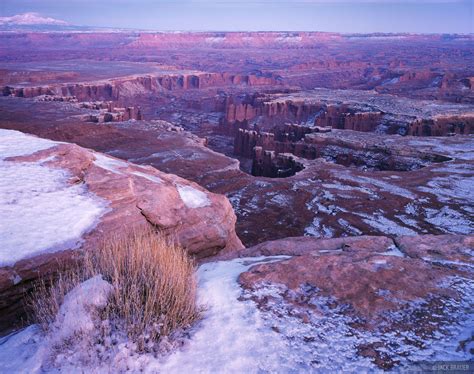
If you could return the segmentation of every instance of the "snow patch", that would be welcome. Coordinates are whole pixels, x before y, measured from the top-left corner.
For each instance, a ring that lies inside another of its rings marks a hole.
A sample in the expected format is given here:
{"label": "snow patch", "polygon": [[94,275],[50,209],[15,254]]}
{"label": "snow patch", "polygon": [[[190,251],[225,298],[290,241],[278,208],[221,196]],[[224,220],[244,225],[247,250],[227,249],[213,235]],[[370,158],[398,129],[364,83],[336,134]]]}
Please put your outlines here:
{"label": "snow patch", "polygon": [[14,333],[0,339],[0,373],[14,373],[29,374],[40,373],[42,363],[44,358],[38,348],[42,338],[37,325],[32,325],[19,332]]}
{"label": "snow patch", "polygon": [[435,195],[437,197],[438,201],[447,203],[455,199],[474,204],[474,198],[472,192],[474,189],[474,173],[469,176],[463,174],[452,174],[445,177],[437,177],[429,181],[426,186],[422,186],[418,188],[421,191]]}
{"label": "snow patch", "polygon": [[210,263],[201,266],[198,271],[199,283],[198,299],[201,304],[208,307],[201,324],[197,328],[188,345],[171,355],[162,364],[156,363],[147,367],[147,372],[180,373],[216,373],[220,372],[235,373],[280,372],[284,368],[296,367],[297,363],[289,364],[285,354],[287,348],[277,333],[265,325],[260,313],[253,301],[238,301],[242,291],[237,281],[238,276],[252,266],[259,263],[285,259],[285,255],[273,257],[245,258],[224,262]]}
{"label": "snow patch", "polygon": [[163,183],[163,180],[156,176],[136,171],[133,171],[132,174],[142,177],[148,180],[159,184]]}
{"label": "snow patch", "polygon": [[298,43],[302,41],[304,39],[300,36],[282,36],[284,37],[279,37],[275,38],[276,43],[277,42],[292,43]]}
{"label": "snow patch", "polygon": [[370,226],[385,234],[392,235],[401,236],[405,235],[408,236],[417,234],[415,231],[409,228],[402,226],[380,214],[376,214],[372,216],[362,213],[353,213],[364,218],[361,220]]}
{"label": "snow patch", "polygon": [[399,248],[398,248],[394,245],[392,245],[389,249],[388,251],[380,253],[380,255],[389,256],[401,257],[405,257],[405,255],[401,252]]}
{"label": "snow patch", "polygon": [[433,169],[431,169],[435,172],[439,172],[451,174],[460,174],[473,175],[474,173],[474,165],[469,164],[453,163],[446,163],[446,166],[440,167]]}
{"label": "snow patch", "polygon": [[428,140],[419,139],[421,140],[411,140],[409,143],[410,146],[415,146],[426,147],[431,150],[438,153],[451,157],[455,159],[466,160],[474,160],[474,137],[461,137],[463,142],[453,143],[449,143],[450,139],[448,138],[431,138]]}
{"label": "snow patch", "polygon": [[78,285],[65,296],[57,317],[49,333],[45,335],[40,331],[37,325],[32,325],[21,331],[0,340],[0,373],[43,373],[72,372],[94,372],[99,373],[104,371],[91,368],[78,368],[78,361],[73,368],[57,368],[52,366],[50,361],[59,348],[66,350],[67,354],[61,354],[57,356],[68,356],[72,360],[76,353],[82,354],[85,352],[74,352],[74,350],[84,350],[87,345],[79,348],[81,337],[87,340],[97,327],[94,321],[98,312],[106,306],[110,294],[113,288],[111,284],[103,280],[100,274]]}
{"label": "snow patch", "polygon": [[438,210],[429,208],[425,208],[426,216],[425,220],[438,228],[443,231],[447,233],[462,234],[468,235],[474,232],[474,222],[459,212],[447,206],[445,206]]}
{"label": "snow patch", "polygon": [[417,232],[426,232],[426,230],[420,228],[418,224],[418,221],[409,217],[409,216],[401,214],[397,214],[393,216],[399,220],[399,221],[404,223],[404,224],[413,228],[417,230]]}
{"label": "snow patch", "polygon": [[337,221],[341,227],[343,227],[345,231],[354,236],[362,235],[362,231],[357,228],[353,226],[347,221],[344,219],[341,218],[337,220]]}
{"label": "snow patch", "polygon": [[108,298],[113,289],[111,284],[102,279],[102,275],[98,275],[78,285],[67,293],[61,306],[53,328],[57,329],[54,333],[54,340],[59,341],[66,340],[80,334],[87,334],[95,330],[95,326],[93,317],[93,312],[104,308],[107,304]]}
{"label": "snow patch", "polygon": [[222,43],[226,41],[226,38],[224,37],[208,37],[204,40],[208,43],[212,43],[210,44],[217,43]]}
{"label": "snow patch", "polygon": [[190,186],[177,185],[177,187],[180,197],[185,205],[189,208],[200,208],[210,206],[211,202],[208,197],[207,194],[194,188]]}
{"label": "snow patch", "polygon": [[119,168],[127,168],[128,166],[127,162],[117,159],[106,156],[101,154],[95,153],[94,156],[95,157],[94,164],[99,167],[101,168],[109,171],[116,174],[122,174]]}
{"label": "snow patch", "polygon": [[288,196],[281,194],[276,194],[272,197],[271,197],[270,201],[279,205],[284,206],[287,204],[289,204],[291,200]]}
{"label": "snow patch", "polygon": [[317,238],[332,238],[334,235],[334,230],[330,227],[321,224],[321,219],[317,217],[315,217],[312,222],[311,225],[307,226],[304,231],[304,236],[309,236]]}
{"label": "snow patch", "polygon": [[[0,160],[0,235],[2,242],[0,249],[0,266],[10,266],[20,260],[43,253],[75,248],[80,244],[82,235],[91,229],[106,209],[106,202],[94,195],[88,192],[84,185],[70,185],[68,181],[70,177],[69,173],[64,170],[50,168],[42,164],[44,160],[33,162],[17,162]],[[57,143],[27,135],[14,131],[0,130],[0,158],[26,155],[55,146]]]}
{"label": "snow patch", "polygon": [[373,192],[366,188],[360,187],[351,186],[346,184],[342,184],[337,182],[332,182],[334,183],[323,183],[322,185],[323,187],[345,191],[356,191],[370,195],[375,195]]}
{"label": "snow patch", "polygon": [[350,181],[358,183],[367,183],[375,186],[386,192],[413,200],[416,199],[416,195],[410,191],[404,188],[386,182],[382,180],[375,179],[370,177],[360,176],[351,175],[346,173],[339,173],[335,176],[341,179]]}
{"label": "snow patch", "polygon": [[262,309],[262,318],[268,326],[276,329],[279,333],[279,339],[283,339],[286,344],[286,349],[282,350],[281,354],[287,356],[294,366],[279,370],[275,372],[302,373],[369,373],[378,371],[368,358],[357,356],[357,346],[358,340],[349,326],[350,318],[343,315],[343,308],[330,306],[335,303],[333,298],[320,296],[311,298],[310,303],[321,311],[308,315],[309,323],[303,323],[294,310],[293,306],[285,301],[284,295],[287,291],[285,287],[280,287],[273,285],[263,284],[258,288],[243,295],[248,298],[255,298],[259,301],[268,302],[268,308]]}
{"label": "snow patch", "polygon": [[19,131],[0,129],[0,159],[4,159],[10,157],[14,157],[28,155],[35,153],[39,151],[51,148],[60,144],[61,143],[25,134]]}
{"label": "snow patch", "polygon": [[[385,313],[382,317],[386,323],[381,323],[381,328],[373,331],[354,328],[360,320],[351,316],[350,308],[333,297],[322,295],[319,289],[308,284],[300,286],[300,290],[294,291],[279,285],[261,283],[255,290],[244,292],[244,299],[253,299],[261,306],[261,317],[268,326],[278,331],[281,338],[286,341],[288,349],[282,353],[298,363],[287,372],[338,373],[375,373],[383,371],[374,365],[369,358],[364,357],[359,353],[358,348],[373,347],[387,363],[392,359],[396,364],[393,372],[405,372],[405,369],[413,369],[415,364],[424,361],[463,361],[471,359],[472,340],[474,316],[472,309],[474,282],[466,278],[452,277],[439,286],[455,290],[461,298],[443,298],[437,301],[442,304],[443,315],[433,316],[434,321],[430,322],[433,327],[433,332],[428,328],[424,334],[417,331],[414,327],[418,327],[417,316],[421,315],[425,316],[430,300],[419,300],[402,303],[398,312]],[[309,307],[301,311],[296,307],[303,298]],[[390,291],[381,289],[376,292],[390,299]],[[404,324],[408,325],[405,329],[395,328]],[[459,342],[467,343],[463,348]],[[378,260],[382,265],[383,260]]]}

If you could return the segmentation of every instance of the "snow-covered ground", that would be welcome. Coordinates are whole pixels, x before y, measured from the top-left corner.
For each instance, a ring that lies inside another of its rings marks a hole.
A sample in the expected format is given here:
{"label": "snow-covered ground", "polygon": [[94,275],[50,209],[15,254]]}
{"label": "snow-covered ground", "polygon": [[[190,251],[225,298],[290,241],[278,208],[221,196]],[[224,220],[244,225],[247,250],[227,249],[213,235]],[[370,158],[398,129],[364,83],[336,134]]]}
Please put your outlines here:
{"label": "snow-covered ground", "polygon": [[[198,300],[205,308],[203,319],[189,332],[190,338],[182,347],[165,356],[159,357],[135,352],[132,345],[123,342],[116,345],[110,361],[91,364],[77,359],[77,355],[65,353],[55,361],[59,367],[47,363],[53,349],[52,342],[58,342],[58,334],[63,332],[60,322],[56,334],[45,338],[35,326],[29,327],[16,334],[0,339],[0,373],[43,373],[72,372],[102,373],[119,372],[168,373],[326,373],[330,372],[371,373],[383,372],[368,359],[357,354],[357,345],[378,342],[387,343],[387,354],[394,355],[405,365],[424,360],[466,360],[466,353],[455,349],[458,341],[469,338],[472,331],[473,315],[457,315],[468,310],[473,298],[472,284],[453,279],[445,286],[458,290],[462,296],[462,300],[445,300],[445,307],[459,323],[452,326],[447,338],[437,332],[432,337],[428,337],[417,348],[405,342],[419,341],[420,337],[411,331],[370,333],[353,329],[353,322],[340,307],[335,308],[331,298],[313,295],[308,303],[324,313],[314,311],[305,324],[293,311],[293,305],[286,300],[287,290],[284,286],[263,284],[254,291],[243,291],[238,282],[238,276],[252,266],[260,263],[284,260],[285,256],[245,258],[205,264],[198,269]],[[109,285],[99,277],[95,277],[72,290],[79,306],[71,305],[72,294],[57,321],[69,314],[79,321],[86,321],[79,326],[89,326],[86,305],[103,304],[103,298]],[[421,310],[425,307],[421,301],[407,305],[408,310]],[[401,311],[390,316],[395,322],[406,317]],[[404,256],[395,248],[385,255]],[[91,292],[92,298],[83,298],[84,292]],[[100,350],[98,346],[92,346],[89,351]],[[66,332],[73,330],[69,322]],[[265,306],[260,310],[255,302]]]}
{"label": "snow-covered ground", "polygon": [[431,149],[435,152],[449,156],[456,159],[465,160],[474,160],[474,136],[467,136],[463,137],[464,141],[457,143],[447,143],[445,138],[440,137],[438,138],[422,139],[411,140],[409,143],[410,146],[427,147],[425,148]]}
{"label": "snow-covered ground", "polygon": [[[190,340],[183,348],[162,359],[158,359],[148,354],[139,357],[124,345],[119,345],[114,360],[116,365],[113,371],[125,370],[132,367],[150,373],[240,373],[275,372],[283,370],[287,372],[302,366],[290,355],[285,354],[288,350],[287,344],[277,333],[267,326],[254,302],[238,300],[242,291],[237,282],[238,275],[255,264],[286,258],[282,256],[241,259],[225,262],[210,263],[200,266],[198,273],[199,283],[198,300],[206,309],[203,320],[195,327]],[[57,340],[55,336],[44,339],[37,328],[30,327],[18,333],[0,340],[0,372],[31,373],[41,373],[41,365],[46,372],[57,372],[57,368],[47,366],[47,351],[52,349],[49,344]],[[77,367],[78,372],[107,373],[110,368],[109,365],[89,367]],[[64,364],[70,371],[75,363],[65,360]],[[78,320],[88,319],[73,313]]]}
{"label": "snow-covered ground", "polygon": [[[459,341],[466,341],[468,346],[474,346],[468,341],[472,335],[474,318],[472,313],[471,304],[474,296],[472,287],[474,283],[465,279],[461,282],[456,277],[446,280],[446,287],[454,289],[462,295],[462,300],[448,299],[442,301],[445,312],[458,322],[442,329],[436,328],[434,332],[421,338],[413,329],[391,329],[370,331],[352,327],[359,322],[345,312],[345,306],[335,303],[335,298],[319,295],[318,290],[308,285],[307,289],[302,284],[300,292],[293,295],[286,288],[275,285],[263,285],[248,295],[264,305],[262,316],[269,326],[276,326],[287,341],[287,349],[293,351],[294,357],[307,366],[293,371],[280,370],[281,372],[342,373],[384,373],[368,359],[357,353],[358,347],[373,344],[382,344],[381,352],[386,354],[385,363],[394,358],[401,365],[394,368],[392,372],[416,372],[407,370],[413,368],[413,364],[421,362],[450,361],[463,361],[472,358],[467,347],[464,351],[458,348]],[[408,316],[424,313],[426,306],[424,299],[406,303],[400,311],[387,314],[384,317],[395,325],[409,322]],[[315,308],[316,312],[309,312],[307,323],[303,323],[294,310],[294,306],[288,299],[298,302],[302,298],[308,299],[307,305]],[[398,250],[392,250],[384,255],[403,256]],[[378,290],[388,298],[390,298],[390,292],[386,290]],[[384,260],[375,260],[383,265]]]}
{"label": "snow-covered ground", "polygon": [[74,248],[79,244],[82,235],[87,231],[92,228],[98,219],[106,211],[106,205],[104,201],[96,196],[89,193],[83,185],[72,185],[68,182],[69,176],[67,171],[46,166],[45,162],[50,160],[45,159],[33,162],[17,162],[5,160],[6,158],[27,155],[56,146],[59,143],[27,135],[16,131],[0,130],[0,235],[2,242],[0,249],[0,266],[12,265],[22,259],[31,257],[42,253]]}

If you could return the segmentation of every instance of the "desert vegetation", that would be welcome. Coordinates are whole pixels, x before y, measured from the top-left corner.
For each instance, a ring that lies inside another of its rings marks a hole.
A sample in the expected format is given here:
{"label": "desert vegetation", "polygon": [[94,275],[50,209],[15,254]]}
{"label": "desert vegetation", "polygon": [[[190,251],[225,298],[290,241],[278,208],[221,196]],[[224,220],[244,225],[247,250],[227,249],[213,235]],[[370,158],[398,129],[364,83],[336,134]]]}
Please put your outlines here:
{"label": "desert vegetation", "polygon": [[[60,272],[55,279],[42,279],[37,285],[30,302],[33,318],[47,334],[53,334],[58,328],[58,321],[62,306],[69,292],[79,289],[84,282],[98,276],[111,285],[108,293],[106,306],[94,311],[95,341],[110,341],[112,336],[119,335],[135,344],[138,351],[150,351],[159,344],[161,338],[170,336],[185,329],[200,317],[200,309],[196,301],[196,284],[194,263],[185,250],[160,234],[150,229],[135,229],[124,233],[114,234],[104,239],[96,251],[90,251],[84,254],[83,261],[72,269]],[[84,338],[80,328],[72,338]],[[79,303],[81,298],[73,302]]]}

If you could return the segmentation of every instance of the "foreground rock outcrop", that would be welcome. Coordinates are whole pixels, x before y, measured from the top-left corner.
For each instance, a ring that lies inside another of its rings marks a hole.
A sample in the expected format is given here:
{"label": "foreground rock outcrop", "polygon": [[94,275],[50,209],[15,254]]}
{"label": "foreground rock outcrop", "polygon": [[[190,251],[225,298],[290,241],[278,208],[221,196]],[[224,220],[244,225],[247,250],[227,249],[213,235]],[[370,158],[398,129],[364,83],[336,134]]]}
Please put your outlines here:
{"label": "foreground rock outcrop", "polygon": [[0,229],[3,242],[0,254],[0,329],[8,328],[22,312],[21,299],[34,280],[75,259],[76,249],[92,250],[104,236],[123,229],[143,225],[151,225],[177,240],[191,255],[200,258],[213,255],[221,251],[230,251],[243,247],[235,232],[236,217],[228,200],[223,196],[210,193],[197,185],[179,177],[161,172],[151,167],[139,166],[70,144],[54,142],[30,136],[14,131],[2,130],[0,134],[1,158],[0,164],[2,197],[0,204],[5,215]]}

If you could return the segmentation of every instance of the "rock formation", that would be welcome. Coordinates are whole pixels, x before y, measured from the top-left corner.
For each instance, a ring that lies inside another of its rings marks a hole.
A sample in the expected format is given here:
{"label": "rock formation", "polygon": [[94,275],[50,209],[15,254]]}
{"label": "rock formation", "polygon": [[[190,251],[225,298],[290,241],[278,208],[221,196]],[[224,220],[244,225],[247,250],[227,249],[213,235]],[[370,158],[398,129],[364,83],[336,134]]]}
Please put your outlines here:
{"label": "rock formation", "polygon": [[[21,298],[37,278],[55,271],[63,264],[74,260],[78,249],[93,250],[103,237],[126,228],[142,225],[151,225],[176,240],[192,255],[198,258],[214,255],[221,251],[231,251],[243,247],[235,232],[236,217],[228,200],[223,196],[210,193],[197,185],[176,176],[163,173],[151,167],[142,167],[88,150],[72,144],[44,141],[37,152],[28,151],[29,144],[36,144],[36,138],[13,131],[2,130],[2,155],[7,154],[0,166],[6,172],[17,165],[34,168],[40,181],[55,179],[47,173],[64,176],[64,181],[59,181],[57,187],[51,186],[33,188],[31,192],[37,199],[31,199],[26,195],[29,191],[23,190],[19,196],[8,195],[11,201],[7,201],[8,212],[17,205],[22,208],[16,216],[2,217],[13,225],[17,222],[30,225],[28,229],[37,230],[31,222],[37,222],[45,230],[43,235],[40,231],[31,234],[40,235],[41,240],[36,239],[36,247],[29,250],[23,249],[21,245],[30,246],[32,239],[25,243],[29,236],[22,234],[22,228],[5,230],[0,272],[0,291],[1,329],[8,328],[21,313]],[[56,216],[44,210],[44,216],[34,217],[39,208],[33,204],[48,205],[49,197],[54,198],[54,188],[61,192],[68,186],[81,189],[81,196],[74,188],[63,202],[67,204],[76,199],[76,205],[84,200],[84,208],[74,214],[73,207],[61,207],[62,200],[52,201],[52,207],[64,210],[64,219],[53,220]],[[76,216],[69,224],[71,233],[65,232],[63,240],[55,243],[54,237],[61,238],[55,225],[66,225],[67,209]],[[15,183],[24,184],[23,177],[18,168]],[[101,202],[92,206],[88,196],[94,196]],[[89,220],[90,224],[81,226],[77,232],[72,228]],[[25,255],[16,255],[25,250]],[[17,157],[7,157],[12,154]]]}
{"label": "rock formation", "polygon": [[273,84],[277,84],[277,78],[270,74],[253,74],[245,75],[222,73],[213,73],[199,72],[178,74],[160,74],[119,78],[96,82],[52,84],[47,86],[6,86],[0,87],[3,96],[10,96],[26,98],[31,98],[44,95],[53,96],[75,97],[80,101],[110,100],[114,101],[139,95],[168,91],[195,89],[202,89],[212,87],[223,87],[231,85],[240,85],[255,86]]}
{"label": "rock formation", "polygon": [[316,126],[324,128],[328,127],[336,129],[418,136],[446,136],[455,134],[468,135],[474,133],[472,107],[468,106],[457,106],[449,104],[428,105],[427,101],[399,99],[389,95],[381,95],[353,90],[349,91],[335,91],[319,89],[302,93],[256,95],[239,98],[229,97],[226,101],[226,108],[221,125],[225,128],[230,127],[229,133],[236,134],[236,128],[240,127],[250,129],[258,128],[263,131],[282,132],[285,125],[289,123],[311,127]]}
{"label": "rock formation", "polygon": [[410,123],[407,131],[407,135],[418,136],[438,136],[457,135],[455,134],[463,135],[474,134],[474,114],[467,114],[465,115],[440,115],[428,120],[422,120],[418,119]]}
{"label": "rock formation", "polygon": [[251,173],[255,176],[260,176],[274,178],[285,178],[291,176],[304,169],[303,164],[296,159],[293,155],[284,153],[275,154],[275,151],[265,151],[260,147],[255,147],[253,151],[254,153]]}

